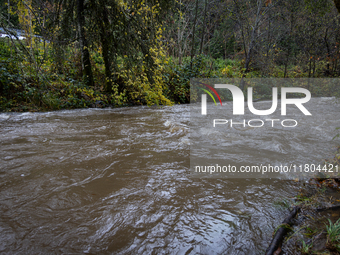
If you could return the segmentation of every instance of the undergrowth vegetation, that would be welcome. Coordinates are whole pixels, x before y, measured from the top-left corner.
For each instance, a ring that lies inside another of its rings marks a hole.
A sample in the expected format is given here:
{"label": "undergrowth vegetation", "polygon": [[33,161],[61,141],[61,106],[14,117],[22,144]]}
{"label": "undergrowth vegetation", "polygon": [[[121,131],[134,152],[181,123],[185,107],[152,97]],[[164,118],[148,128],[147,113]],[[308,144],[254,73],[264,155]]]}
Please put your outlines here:
{"label": "undergrowth vegetation", "polygon": [[[82,68],[79,60],[81,57],[75,45],[67,46],[63,51],[63,63],[56,63],[56,54],[47,42],[36,42],[35,49],[31,55],[25,53],[30,48],[20,41],[11,41],[7,39],[0,39],[0,111],[32,111],[51,110],[110,106],[117,107],[133,105],[170,105],[176,103],[188,103],[190,99],[190,78],[267,78],[267,74],[262,73],[258,70],[252,70],[245,72],[243,61],[238,59],[215,59],[200,54],[191,61],[191,57],[185,57],[180,65],[177,59],[165,56],[161,51],[155,51],[154,58],[156,66],[153,77],[149,78],[144,66],[127,67],[124,58],[119,59],[117,69],[118,84],[112,84],[112,92],[108,93],[105,89],[105,71],[104,62],[100,52],[95,51],[91,52],[94,80],[94,86],[86,86],[82,77]],[[314,96],[323,95],[329,96],[334,95],[334,86],[328,84],[323,86],[308,87]],[[272,92],[270,87],[265,85],[254,88],[254,99],[260,99],[271,98]],[[301,78],[308,77],[307,73],[303,71],[301,67],[293,66],[288,70],[289,77],[297,77]],[[270,72],[270,77],[283,78],[283,72],[279,66],[273,66]],[[231,95],[225,95],[222,99],[231,100]],[[119,90],[120,84],[124,84],[124,90]]]}

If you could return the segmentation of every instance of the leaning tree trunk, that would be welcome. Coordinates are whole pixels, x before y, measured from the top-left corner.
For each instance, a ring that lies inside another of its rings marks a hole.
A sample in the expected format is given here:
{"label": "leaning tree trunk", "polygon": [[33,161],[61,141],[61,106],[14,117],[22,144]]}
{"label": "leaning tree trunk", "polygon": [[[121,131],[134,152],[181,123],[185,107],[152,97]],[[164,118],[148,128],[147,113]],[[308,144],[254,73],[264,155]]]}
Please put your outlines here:
{"label": "leaning tree trunk", "polygon": [[93,86],[94,84],[92,71],[90,59],[90,54],[89,54],[87,41],[85,36],[84,23],[85,25],[84,8],[84,0],[77,0],[78,6],[77,11],[78,31],[79,37],[79,41],[81,52],[81,56],[83,72],[86,84],[89,86]]}

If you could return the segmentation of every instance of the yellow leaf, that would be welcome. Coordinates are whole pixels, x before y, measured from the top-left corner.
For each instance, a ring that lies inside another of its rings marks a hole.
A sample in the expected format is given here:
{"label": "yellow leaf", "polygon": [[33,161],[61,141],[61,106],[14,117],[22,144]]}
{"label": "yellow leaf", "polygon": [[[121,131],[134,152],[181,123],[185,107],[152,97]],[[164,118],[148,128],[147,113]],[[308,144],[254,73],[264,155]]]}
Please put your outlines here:
{"label": "yellow leaf", "polygon": [[270,5],[272,2],[272,0],[266,0],[265,4],[267,7],[269,3]]}

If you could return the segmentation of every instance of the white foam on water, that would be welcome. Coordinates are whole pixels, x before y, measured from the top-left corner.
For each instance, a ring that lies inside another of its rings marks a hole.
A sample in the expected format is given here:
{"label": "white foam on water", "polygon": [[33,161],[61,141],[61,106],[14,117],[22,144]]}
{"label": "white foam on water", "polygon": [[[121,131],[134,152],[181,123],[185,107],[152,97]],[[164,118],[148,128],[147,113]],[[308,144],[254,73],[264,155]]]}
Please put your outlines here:
{"label": "white foam on water", "polygon": [[6,120],[10,118],[10,116],[6,114],[0,114],[0,122],[2,120]]}
{"label": "white foam on water", "polygon": [[168,127],[169,126],[173,123],[172,122],[168,120],[164,123],[164,126]]}

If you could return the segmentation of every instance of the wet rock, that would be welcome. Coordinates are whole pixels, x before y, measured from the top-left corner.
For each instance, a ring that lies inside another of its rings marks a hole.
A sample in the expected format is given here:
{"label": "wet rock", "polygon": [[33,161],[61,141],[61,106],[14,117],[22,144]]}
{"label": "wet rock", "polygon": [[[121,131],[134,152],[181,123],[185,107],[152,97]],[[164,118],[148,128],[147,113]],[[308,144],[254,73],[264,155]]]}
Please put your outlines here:
{"label": "wet rock", "polygon": [[90,101],[91,100],[89,96],[87,96],[83,91],[82,93],[81,91],[80,96],[86,100],[86,101]]}
{"label": "wet rock", "polygon": [[91,108],[101,108],[105,107],[105,103],[103,101],[99,100],[95,101],[97,102],[91,104],[90,107]]}
{"label": "wet rock", "polygon": [[320,234],[314,238],[313,245],[313,249],[311,250],[316,251],[325,251],[326,249],[326,244],[327,238],[326,233],[322,233]]}

